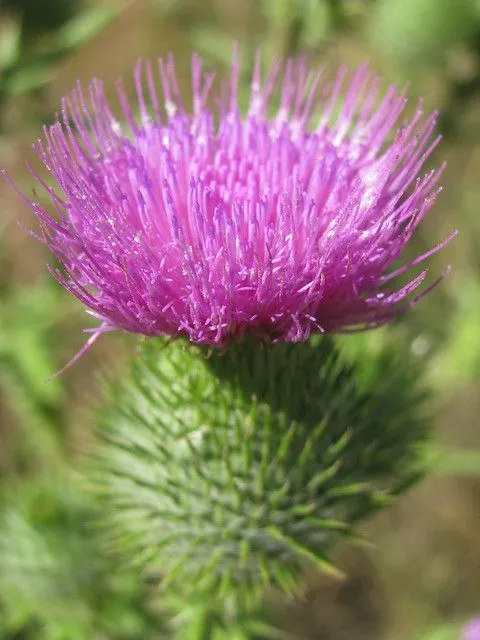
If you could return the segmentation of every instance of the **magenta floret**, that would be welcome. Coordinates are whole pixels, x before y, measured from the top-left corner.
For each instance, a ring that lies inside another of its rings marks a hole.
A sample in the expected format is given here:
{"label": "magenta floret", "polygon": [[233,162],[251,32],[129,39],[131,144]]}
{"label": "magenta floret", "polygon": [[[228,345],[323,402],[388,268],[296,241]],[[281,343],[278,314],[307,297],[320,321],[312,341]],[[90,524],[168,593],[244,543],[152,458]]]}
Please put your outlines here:
{"label": "magenta floret", "polygon": [[191,341],[221,347],[247,332],[272,341],[303,341],[313,332],[339,332],[380,326],[419,300],[432,286],[421,289],[427,271],[413,276],[408,283],[392,288],[390,282],[440,249],[445,243],[392,271],[414,231],[435,200],[442,168],[418,175],[440,138],[434,134],[437,113],[424,118],[420,104],[410,121],[400,121],[407,99],[393,86],[379,100],[379,82],[364,65],[346,82],[346,70],[341,67],[333,81],[324,81],[323,72],[310,73],[302,61],[274,64],[262,82],[259,56],[253,69],[249,107],[243,116],[237,103],[239,62],[235,56],[229,82],[214,95],[212,74],[204,73],[201,60],[195,55],[192,64],[193,104],[191,110],[183,106],[171,57],[159,62],[157,79],[152,63],[139,62],[134,72],[137,118],[119,82],[118,90],[125,126],[111,113],[101,81],[94,80],[88,88],[88,104],[79,85],[62,103],[62,120],[44,129],[44,139],[34,147],[57,186],[51,187],[31,168],[32,173],[51,199],[56,215],[38,202],[28,201],[42,225],[42,237],[64,267],[53,272],[63,286],[85,304],[100,323],[90,341],[105,331],[117,329],[149,335],[187,335]]}

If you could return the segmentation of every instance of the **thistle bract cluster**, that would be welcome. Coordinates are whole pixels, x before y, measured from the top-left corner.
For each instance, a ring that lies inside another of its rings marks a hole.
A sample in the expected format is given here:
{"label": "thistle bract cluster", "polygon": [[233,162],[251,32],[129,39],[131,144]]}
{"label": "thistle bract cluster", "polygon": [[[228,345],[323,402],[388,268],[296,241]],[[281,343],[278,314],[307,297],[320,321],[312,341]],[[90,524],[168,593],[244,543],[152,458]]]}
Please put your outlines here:
{"label": "thistle bract cluster", "polygon": [[339,540],[355,536],[353,525],[387,504],[422,472],[420,446],[427,431],[421,395],[414,376],[388,354],[377,369],[372,391],[361,390],[355,369],[344,364],[332,342],[324,337],[297,345],[280,344],[262,348],[251,339],[234,344],[224,353],[215,350],[208,359],[200,349],[180,340],[160,350],[156,340],[147,342],[130,378],[118,387],[103,418],[103,444],[97,455],[96,483],[105,504],[108,526],[129,549],[149,575],[159,580],[173,580],[177,588],[223,596],[233,593],[239,602],[253,603],[268,583],[295,592],[302,566],[311,562],[331,573],[337,572],[329,558],[330,547]]}
{"label": "thistle bract cluster", "polygon": [[193,105],[188,109],[182,102],[172,58],[155,65],[139,62],[135,70],[136,103],[132,108],[121,82],[117,88],[123,119],[117,119],[107,102],[101,81],[92,81],[86,98],[80,85],[62,102],[61,121],[44,128],[44,138],[34,147],[54,181],[54,186],[31,170],[51,201],[55,214],[38,201],[27,201],[41,222],[43,238],[64,267],[53,270],[58,280],[86,306],[100,323],[93,335],[116,329],[151,335],[187,336],[192,342],[221,347],[246,333],[274,341],[299,342],[314,332],[335,332],[381,325],[420,299],[419,288],[427,273],[423,270],[401,285],[391,287],[391,280],[426,259],[438,247],[392,271],[392,267],[436,197],[441,169],[423,173],[422,166],[439,140],[434,133],[437,114],[424,117],[420,104],[409,121],[401,118],[407,99],[393,86],[380,95],[378,79],[363,65],[349,81],[343,67],[332,80],[308,70],[303,61],[274,64],[262,79],[260,56],[256,60],[251,78],[250,102],[244,115],[238,105],[240,65],[235,56],[229,80],[214,87],[214,75],[204,71],[200,58],[192,57]]}

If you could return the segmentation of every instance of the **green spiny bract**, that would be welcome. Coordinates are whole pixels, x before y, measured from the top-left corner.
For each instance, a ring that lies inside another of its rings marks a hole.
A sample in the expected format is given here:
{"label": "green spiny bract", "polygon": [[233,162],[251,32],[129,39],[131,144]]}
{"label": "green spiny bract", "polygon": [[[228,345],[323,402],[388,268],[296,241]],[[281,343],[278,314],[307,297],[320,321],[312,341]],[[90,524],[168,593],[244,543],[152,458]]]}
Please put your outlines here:
{"label": "green spiny bract", "polygon": [[175,582],[176,587],[222,597],[223,601],[251,603],[272,583],[294,593],[302,564],[310,561],[327,571],[336,572],[327,555],[333,544],[354,534],[353,525],[387,504],[422,473],[420,446],[429,428],[423,409],[423,393],[417,389],[416,377],[388,355],[380,359],[377,380],[371,369],[366,389],[353,365],[346,365],[330,338],[317,338],[307,343],[263,346],[246,339],[225,350],[210,353],[181,341],[166,344],[155,340],[147,341],[129,379],[113,390],[111,405],[103,414],[100,446],[95,456],[95,480],[107,513],[106,524],[115,532],[123,549],[131,550],[150,578]]}

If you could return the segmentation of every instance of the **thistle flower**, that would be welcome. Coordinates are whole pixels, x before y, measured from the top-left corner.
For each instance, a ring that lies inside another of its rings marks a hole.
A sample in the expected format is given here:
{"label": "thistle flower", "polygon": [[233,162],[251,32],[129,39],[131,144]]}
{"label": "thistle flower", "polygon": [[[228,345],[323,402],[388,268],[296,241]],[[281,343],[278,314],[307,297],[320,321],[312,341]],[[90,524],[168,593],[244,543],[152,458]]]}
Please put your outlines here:
{"label": "thistle flower", "polygon": [[121,81],[117,87],[125,125],[114,116],[99,80],[91,81],[86,99],[80,85],[62,103],[60,120],[44,129],[44,138],[33,147],[57,185],[53,188],[30,166],[30,171],[52,201],[56,216],[38,201],[27,201],[41,223],[43,240],[64,267],[51,270],[62,285],[87,306],[99,323],[89,342],[114,328],[146,335],[187,336],[192,342],[221,347],[245,333],[274,341],[303,342],[313,332],[339,332],[380,326],[419,300],[433,285],[417,293],[426,275],[425,269],[395,289],[390,280],[410,270],[443,246],[445,242],[393,271],[392,267],[436,198],[442,168],[417,176],[440,138],[434,136],[437,113],[425,118],[420,104],[410,121],[399,121],[406,103],[405,95],[392,86],[380,101],[378,79],[363,65],[345,87],[346,71],[342,66],[333,81],[324,81],[322,73],[309,72],[303,61],[274,63],[262,81],[260,56],[256,58],[251,81],[250,103],[244,116],[238,106],[240,64],[235,54],[229,82],[210,100],[214,74],[204,72],[199,56],[192,60],[193,108],[183,106],[171,56],[158,64],[158,79],[151,62],[138,62],[134,73],[137,119]]}

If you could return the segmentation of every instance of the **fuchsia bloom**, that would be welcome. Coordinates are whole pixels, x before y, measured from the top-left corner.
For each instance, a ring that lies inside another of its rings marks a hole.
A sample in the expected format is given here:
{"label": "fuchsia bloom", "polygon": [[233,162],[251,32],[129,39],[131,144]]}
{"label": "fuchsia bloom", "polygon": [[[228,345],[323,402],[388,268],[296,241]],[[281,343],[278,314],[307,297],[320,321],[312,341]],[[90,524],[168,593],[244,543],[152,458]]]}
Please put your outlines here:
{"label": "fuchsia bloom", "polygon": [[[419,300],[433,285],[419,293],[426,271],[412,277],[408,283],[391,289],[390,282],[437,251],[445,242],[405,265],[391,269],[439,192],[437,184],[442,168],[417,176],[440,138],[434,136],[437,113],[424,118],[420,105],[410,121],[399,121],[407,99],[393,86],[378,100],[379,82],[364,65],[345,86],[346,70],[341,67],[333,81],[325,81],[322,73],[309,73],[302,61],[274,64],[262,82],[259,55],[253,69],[249,107],[243,116],[238,107],[239,63],[235,55],[229,82],[212,97],[213,74],[203,73],[201,60],[195,55],[192,62],[193,108],[183,107],[171,58],[155,67],[139,61],[134,74],[139,117],[135,116],[120,82],[118,90],[125,126],[113,116],[100,81],[91,82],[87,103],[79,85],[63,103],[61,121],[44,128],[44,138],[34,148],[60,189],[52,188],[30,169],[53,203],[54,217],[38,202],[28,202],[42,225],[43,238],[64,268],[53,272],[64,287],[85,304],[100,323],[89,341],[106,331],[117,329],[148,335],[187,335],[193,342],[222,347],[247,332],[274,341],[303,341],[313,332],[338,332],[380,326]],[[158,79],[164,95],[156,92]]]}

